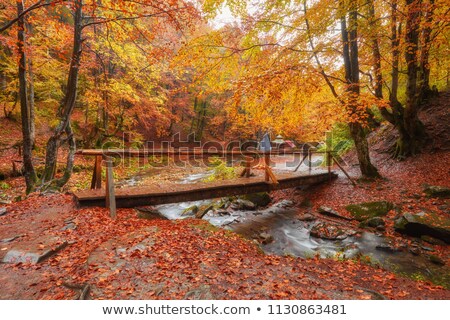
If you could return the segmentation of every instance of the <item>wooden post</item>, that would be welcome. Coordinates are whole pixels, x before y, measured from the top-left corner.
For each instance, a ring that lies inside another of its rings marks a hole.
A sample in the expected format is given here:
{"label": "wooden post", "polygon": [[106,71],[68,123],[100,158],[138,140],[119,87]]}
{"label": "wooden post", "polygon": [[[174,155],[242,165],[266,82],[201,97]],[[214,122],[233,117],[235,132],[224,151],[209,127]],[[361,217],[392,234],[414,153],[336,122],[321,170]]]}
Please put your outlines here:
{"label": "wooden post", "polygon": [[240,175],[242,177],[247,177],[247,178],[251,176],[251,163],[253,159],[252,157],[245,157],[245,166],[243,170]]}
{"label": "wooden post", "polygon": [[331,151],[327,151],[326,156],[327,154],[327,160],[328,174],[331,181],[331,170],[332,162]]}
{"label": "wooden post", "polygon": [[95,158],[95,162],[94,167],[93,174],[91,182],[91,189],[101,189],[101,184],[102,184],[101,180],[102,166],[101,168],[102,162],[102,157],[101,155],[97,155]]}
{"label": "wooden post", "polygon": [[308,151],[308,161],[309,171],[313,170],[312,169],[312,155],[311,148],[309,148]]}
{"label": "wooden post", "polygon": [[105,193],[106,206],[110,211],[110,215],[112,219],[116,219],[116,207],[115,192],[114,188],[113,167],[113,162],[111,158],[112,157],[108,157],[106,161],[106,191],[105,189],[106,195]]}
{"label": "wooden post", "polygon": [[246,157],[246,177],[249,178],[251,174],[251,164],[252,158],[250,157]]}
{"label": "wooden post", "polygon": [[265,175],[265,181],[268,182],[270,178],[268,169],[270,164],[270,153],[265,153],[264,155],[264,159]]}

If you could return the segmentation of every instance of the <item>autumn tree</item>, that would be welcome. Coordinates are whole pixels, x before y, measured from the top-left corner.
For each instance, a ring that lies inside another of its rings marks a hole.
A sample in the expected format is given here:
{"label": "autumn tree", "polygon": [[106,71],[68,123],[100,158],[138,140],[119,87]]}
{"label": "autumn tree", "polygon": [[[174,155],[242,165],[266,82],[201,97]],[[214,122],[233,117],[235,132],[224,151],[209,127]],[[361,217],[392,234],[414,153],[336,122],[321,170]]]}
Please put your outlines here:
{"label": "autumn tree", "polygon": [[[40,182],[44,187],[51,186],[60,187],[66,183],[70,176],[72,170],[76,145],[72,124],[72,116],[78,100],[80,71],[83,71],[83,53],[89,45],[89,36],[86,30],[104,25],[109,33],[114,25],[124,29],[125,24],[136,25],[138,21],[154,21],[151,31],[157,35],[161,35],[158,29],[159,24],[161,30],[168,30],[162,26],[169,25],[175,33],[180,32],[189,25],[196,13],[195,9],[190,3],[181,1],[168,1],[164,3],[157,1],[130,2],[126,1],[115,2],[111,1],[104,1],[100,4],[96,1],[89,1],[75,0],[73,1],[39,1],[29,7],[16,17],[9,17],[10,20],[2,24],[2,32],[12,27],[30,12],[51,4],[55,5],[48,8],[49,12],[57,12],[54,18],[58,18],[58,14],[69,13],[72,17],[70,23],[72,30],[72,51],[67,81],[64,87],[64,94],[60,105],[57,111],[57,122],[52,134],[47,143],[45,168]],[[62,176],[55,178],[58,151],[65,143],[68,147],[67,162]],[[150,32],[120,34],[120,39],[130,39],[138,48]],[[129,102],[119,99],[117,103],[122,103],[124,111]],[[28,190],[33,189],[34,183],[27,178]],[[107,127],[109,116],[103,116],[104,127]],[[160,58],[164,57],[165,51],[161,50]],[[38,25],[43,21],[35,20],[34,24]],[[132,77],[137,78],[141,75],[135,73]],[[163,40],[157,46],[164,47]],[[106,86],[111,86],[112,82],[108,80]],[[151,67],[151,63],[141,71]],[[142,89],[146,86],[141,82]],[[32,167],[25,170],[26,174]],[[105,95],[106,101],[109,95]],[[142,54],[146,55],[145,49]],[[27,128],[23,129],[28,132]]]}

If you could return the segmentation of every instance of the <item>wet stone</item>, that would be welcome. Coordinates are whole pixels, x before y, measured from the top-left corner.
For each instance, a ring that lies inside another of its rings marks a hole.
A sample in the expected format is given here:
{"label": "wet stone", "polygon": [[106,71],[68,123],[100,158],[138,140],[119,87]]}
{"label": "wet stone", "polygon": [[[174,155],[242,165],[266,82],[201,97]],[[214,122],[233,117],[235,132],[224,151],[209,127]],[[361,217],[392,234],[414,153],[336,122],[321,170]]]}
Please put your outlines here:
{"label": "wet stone", "polygon": [[347,220],[353,220],[351,219],[341,215],[340,213],[336,211],[331,208],[325,206],[321,206],[320,208],[319,206],[318,212],[322,214],[323,215],[327,216],[334,217]]}
{"label": "wet stone", "polygon": [[206,205],[199,208],[197,214],[196,212],[195,216],[197,219],[202,219],[208,212],[213,210],[214,209],[214,205],[210,204],[211,205]]}
{"label": "wet stone", "polygon": [[443,260],[439,257],[435,255],[428,255],[427,257],[431,263],[432,262],[434,264],[438,265],[443,266],[445,265],[445,261]]}
{"label": "wet stone", "polygon": [[196,214],[199,210],[199,207],[197,205],[193,205],[183,210],[183,213],[182,211],[181,216],[192,216]]}
{"label": "wet stone", "polygon": [[398,248],[392,244],[388,243],[384,243],[386,244],[381,244],[376,246],[375,249],[381,251],[391,253],[399,252],[400,251],[399,248]]}
{"label": "wet stone", "polygon": [[234,210],[254,210],[256,209],[256,205],[252,202],[247,200],[239,199],[232,203],[231,208]]}
{"label": "wet stone", "polygon": [[283,200],[279,202],[275,204],[274,203],[274,207],[281,208],[288,208],[293,206],[294,204],[294,202],[289,200]]}
{"label": "wet stone", "polygon": [[0,216],[2,216],[6,214],[7,212],[6,208],[2,207],[1,209],[0,207]]}
{"label": "wet stone", "polygon": [[78,227],[77,226],[74,222],[71,222],[67,224],[61,229],[62,231],[69,230],[74,230]]}
{"label": "wet stone", "polygon": [[395,221],[394,227],[396,231],[418,237],[423,236],[430,236],[441,240],[447,243],[450,243],[450,219],[446,217],[436,213],[432,212],[420,212],[416,214],[406,213],[400,218]]}
{"label": "wet stone", "polygon": [[262,244],[268,244],[273,242],[274,240],[273,236],[265,232],[263,232],[259,234],[259,238]]}
{"label": "wet stone", "polygon": [[311,236],[327,240],[343,240],[350,236],[355,235],[356,231],[349,229],[342,228],[339,226],[323,222],[319,222],[313,226],[310,232]]}
{"label": "wet stone", "polygon": [[228,211],[224,209],[220,209],[216,211],[216,214],[220,216],[223,216],[230,215],[230,211],[229,213]]}
{"label": "wet stone", "polygon": [[163,215],[162,215],[160,211],[152,207],[140,207],[135,209],[137,212],[137,217],[142,219],[146,219],[150,220],[155,219],[168,219]]}
{"label": "wet stone", "polygon": [[314,221],[317,219],[314,215],[307,213],[304,214],[298,218],[299,221],[303,221],[307,222]]}
{"label": "wet stone", "polygon": [[68,243],[57,238],[43,238],[39,239],[40,243],[22,243],[16,247],[14,247],[6,253],[2,261],[4,263],[26,263],[35,264],[39,263],[63,249],[68,245]]}
{"label": "wet stone", "polygon": [[424,192],[428,197],[435,198],[450,198],[450,188],[442,186],[428,186],[424,188]]}
{"label": "wet stone", "polygon": [[21,237],[21,235],[17,235],[9,238],[5,238],[0,240],[0,243],[8,243],[13,241],[16,240],[16,239]]}

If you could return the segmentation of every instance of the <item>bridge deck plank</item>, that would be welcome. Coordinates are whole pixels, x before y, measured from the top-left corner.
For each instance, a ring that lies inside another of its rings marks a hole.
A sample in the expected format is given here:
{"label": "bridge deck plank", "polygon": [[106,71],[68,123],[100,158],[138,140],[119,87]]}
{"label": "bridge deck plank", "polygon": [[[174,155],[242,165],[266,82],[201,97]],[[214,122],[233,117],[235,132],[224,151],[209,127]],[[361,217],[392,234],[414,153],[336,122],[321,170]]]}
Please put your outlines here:
{"label": "bridge deck plank", "polygon": [[[319,171],[311,173],[279,173],[275,174],[279,184],[274,184],[268,183],[264,180],[264,176],[246,177],[242,177],[231,180],[226,180],[211,182],[200,182],[193,184],[161,184],[156,183],[149,185],[137,187],[130,187],[115,189],[116,197],[117,207],[133,207],[147,205],[158,205],[160,204],[192,201],[259,192],[266,192],[281,189],[292,188],[298,186],[316,184],[325,182],[330,179],[328,172]],[[85,190],[73,193],[80,206],[105,206],[105,189],[98,189],[96,190]],[[331,178],[337,177],[336,173],[332,173]]]}

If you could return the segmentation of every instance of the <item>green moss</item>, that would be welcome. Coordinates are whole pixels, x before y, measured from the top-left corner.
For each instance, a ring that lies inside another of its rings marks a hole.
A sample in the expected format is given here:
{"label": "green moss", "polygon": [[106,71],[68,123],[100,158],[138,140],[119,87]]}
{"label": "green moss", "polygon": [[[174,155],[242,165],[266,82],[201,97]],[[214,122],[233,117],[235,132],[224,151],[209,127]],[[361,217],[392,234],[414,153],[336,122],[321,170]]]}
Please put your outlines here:
{"label": "green moss", "polygon": [[385,216],[388,212],[394,208],[394,206],[391,202],[383,201],[377,201],[375,202],[369,202],[357,204],[351,204],[345,207],[347,211],[349,211],[355,219],[359,221],[363,221],[374,217]]}
{"label": "green moss", "polygon": [[195,214],[199,211],[199,207],[196,205],[194,205],[189,207],[185,209],[184,209],[181,215],[183,216],[188,214],[189,213]]}
{"label": "green moss", "polygon": [[428,197],[437,198],[450,198],[450,188],[441,186],[426,186],[424,190],[424,191]]}
{"label": "green moss", "polygon": [[8,183],[4,182],[1,182],[0,185],[0,189],[5,190],[7,190],[11,188],[11,187]]}
{"label": "green moss", "polygon": [[258,206],[262,206],[262,207],[266,206],[271,202],[271,198],[269,194],[266,192],[262,192],[260,193],[256,193],[244,195],[239,198],[246,200],[247,200],[257,205]]}

